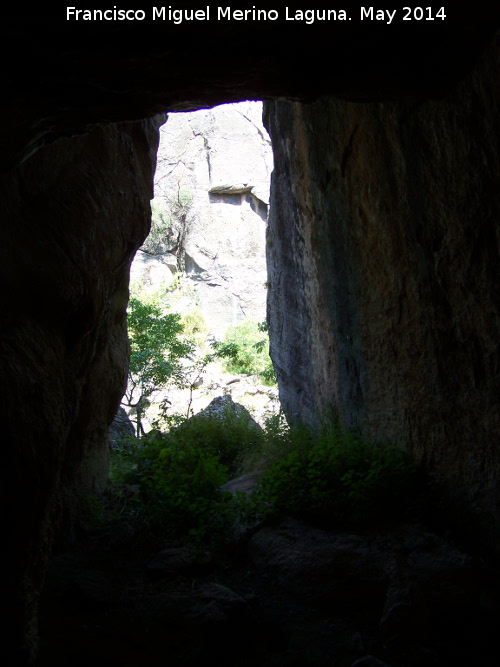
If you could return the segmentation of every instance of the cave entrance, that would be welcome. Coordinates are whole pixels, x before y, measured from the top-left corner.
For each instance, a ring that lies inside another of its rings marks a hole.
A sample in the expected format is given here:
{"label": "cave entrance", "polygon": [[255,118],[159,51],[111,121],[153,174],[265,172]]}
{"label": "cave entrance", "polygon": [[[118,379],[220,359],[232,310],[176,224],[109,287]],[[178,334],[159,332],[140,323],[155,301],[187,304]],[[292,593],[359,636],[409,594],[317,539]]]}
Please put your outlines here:
{"label": "cave entrance", "polygon": [[[152,378],[153,370],[144,363],[144,350],[153,342],[141,334],[142,350],[133,346],[140,322],[131,323],[129,306],[129,327],[132,345],[131,373],[122,405],[132,421],[138,436],[154,427],[162,415],[170,420],[176,416],[186,418],[222,400],[242,405],[261,425],[268,414],[279,410],[278,395],[268,349],[266,322],[267,271],[266,262],[266,234],[273,155],[270,138],[262,122],[262,102],[248,101],[190,112],[171,113],[161,128],[152,205],[152,224],[150,234],[137,253],[131,268],[131,306],[135,307],[137,300],[160,308],[165,330],[173,324],[175,314],[181,329],[173,336],[171,328],[166,345],[168,354],[172,353],[172,378]],[[217,358],[215,345],[222,342],[236,344],[242,351],[236,359]],[[188,341],[191,346],[190,352],[173,346]],[[155,324],[152,320],[147,324],[152,340]]]}

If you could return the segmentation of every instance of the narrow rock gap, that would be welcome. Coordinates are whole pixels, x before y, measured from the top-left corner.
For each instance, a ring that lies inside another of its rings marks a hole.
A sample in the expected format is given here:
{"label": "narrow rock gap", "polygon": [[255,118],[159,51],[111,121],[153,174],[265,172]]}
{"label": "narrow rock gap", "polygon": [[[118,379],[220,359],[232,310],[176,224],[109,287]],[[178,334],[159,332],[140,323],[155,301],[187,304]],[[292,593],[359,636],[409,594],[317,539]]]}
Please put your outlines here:
{"label": "narrow rock gap", "polygon": [[[270,183],[273,159],[270,139],[262,123],[262,102],[242,102],[189,113],[171,113],[161,128],[152,209],[152,228],[149,236],[137,253],[131,268],[131,293],[152,294],[162,291],[171,295],[167,298],[170,310],[181,314],[183,322],[196,319],[197,345],[206,351],[210,340],[223,341],[228,330],[246,322],[263,323],[266,319],[267,276],[266,261],[266,238]],[[267,392],[258,376],[233,378],[213,363],[198,383],[192,413],[205,408],[210,400],[226,394],[255,413],[261,424],[267,411],[277,409],[277,391]],[[164,405],[167,400],[171,412],[181,411],[181,403],[194,397],[172,387],[150,398],[157,404]],[[130,412],[133,419],[136,410],[135,401],[131,401]]]}

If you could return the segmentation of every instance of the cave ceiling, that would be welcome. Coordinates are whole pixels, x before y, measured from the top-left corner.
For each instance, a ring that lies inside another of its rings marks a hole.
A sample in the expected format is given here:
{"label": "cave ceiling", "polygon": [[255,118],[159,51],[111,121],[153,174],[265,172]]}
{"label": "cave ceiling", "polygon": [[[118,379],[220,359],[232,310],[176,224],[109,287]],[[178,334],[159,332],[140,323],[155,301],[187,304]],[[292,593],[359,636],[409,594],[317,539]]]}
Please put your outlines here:
{"label": "cave ceiling", "polygon": [[[4,71],[0,140],[3,170],[24,160],[42,145],[63,136],[77,135],[93,124],[143,118],[165,111],[190,110],[243,99],[283,98],[310,101],[325,93],[348,99],[364,101],[406,95],[440,97],[470,69],[495,30],[495,21],[483,14],[450,13],[445,21],[388,25],[371,22],[317,22],[312,25],[296,22],[216,22],[172,24],[165,21],[146,21],[139,23],[66,21],[64,6],[58,11],[40,7],[30,13],[5,15],[0,32]],[[272,5],[284,10],[285,3],[277,2]]]}

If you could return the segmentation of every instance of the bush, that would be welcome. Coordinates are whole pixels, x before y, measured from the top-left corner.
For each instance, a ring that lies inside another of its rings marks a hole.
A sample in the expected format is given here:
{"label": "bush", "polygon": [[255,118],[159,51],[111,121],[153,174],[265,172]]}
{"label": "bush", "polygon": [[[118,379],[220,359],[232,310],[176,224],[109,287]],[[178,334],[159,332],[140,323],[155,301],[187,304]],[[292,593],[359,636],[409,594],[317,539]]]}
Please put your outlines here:
{"label": "bush", "polygon": [[130,484],[139,484],[143,506],[143,517],[154,526],[161,527],[163,531],[175,535],[187,534],[197,541],[213,541],[219,539],[227,527],[231,510],[232,496],[221,491],[220,487],[235,473],[246,452],[261,445],[262,430],[255,424],[227,409],[222,415],[212,416],[197,415],[164,435],[158,432],[139,440],[129,451],[128,456],[134,460],[134,466],[129,466],[125,480]]}
{"label": "bush", "polygon": [[354,527],[401,517],[410,507],[417,492],[418,481],[417,469],[405,452],[393,446],[378,446],[365,442],[349,433],[341,430],[337,423],[332,422],[315,431],[306,427],[282,428],[279,436],[284,454],[275,459],[261,479],[261,487],[257,493],[266,503],[272,504],[273,512],[294,514],[305,519],[342,527]]}
{"label": "bush", "polygon": [[183,328],[180,314],[166,312],[161,302],[161,297],[157,294],[152,294],[147,298],[140,299],[132,296],[129,302],[127,318],[130,348],[130,358],[128,384],[121,403],[136,409],[136,426],[138,435],[143,432],[141,420],[144,412],[149,403],[149,397],[157,390],[165,387],[170,384],[182,386],[187,382],[182,361],[193,353],[193,344],[181,338]]}
{"label": "bush", "polygon": [[193,201],[193,195],[189,186],[178,183],[177,187],[162,196],[155,197],[151,203],[151,227],[150,232],[142,247],[147,252],[153,255],[163,252],[167,249],[172,251],[176,244],[176,236],[180,225],[184,225]]}
{"label": "bush", "polygon": [[261,428],[248,416],[238,414],[227,406],[220,415],[205,414],[201,413],[186,421],[167,436],[174,446],[187,447],[197,447],[218,457],[220,461],[227,469],[229,475],[236,475],[239,471],[245,457],[262,449],[264,434]]}
{"label": "bush", "polygon": [[135,445],[130,447],[127,454],[134,463],[123,480],[129,484],[138,485],[140,490],[140,518],[154,530],[160,530],[164,536],[189,536],[198,541],[205,539],[211,533],[217,532],[216,528],[225,514],[224,506],[225,498],[219,487],[227,480],[227,470],[220,462],[218,457],[195,446],[180,446],[170,441],[168,437],[158,433],[138,440]]}
{"label": "bush", "polygon": [[266,323],[259,324],[247,318],[239,324],[228,329],[223,344],[236,346],[237,352],[226,365],[226,370],[231,373],[237,374],[260,375],[263,382],[269,385],[276,384],[275,373],[268,353],[269,345],[269,340]]}
{"label": "bush", "polygon": [[151,227],[149,235],[150,240],[156,243],[162,243],[168,234],[172,225],[172,221],[167,210],[163,206],[159,199],[153,199],[151,202],[151,210],[152,216],[151,223]]}
{"label": "bush", "polygon": [[191,340],[197,347],[203,351],[208,349],[207,339],[209,332],[209,328],[205,321],[202,312],[198,306],[194,306],[190,309],[181,315],[181,321],[185,338]]}
{"label": "bush", "polygon": [[[409,514],[420,490],[418,470],[406,453],[392,446],[374,446],[341,429],[334,419],[317,429],[301,426],[289,427],[281,416],[270,420],[265,430],[228,408],[221,415],[200,414],[165,433],[155,432],[135,441],[135,445],[120,451],[120,467],[112,466],[115,473],[121,470],[125,475],[125,481],[140,487],[140,509],[136,503],[133,508],[152,526],[167,534],[178,536],[186,535],[198,542],[221,542],[230,534],[229,527],[236,518],[242,524],[265,518],[274,518],[289,514],[324,526],[350,530],[397,519]],[[248,500],[245,495],[235,499],[220,490],[223,484],[240,473],[247,460],[259,461],[259,468],[265,470],[255,491]]]}

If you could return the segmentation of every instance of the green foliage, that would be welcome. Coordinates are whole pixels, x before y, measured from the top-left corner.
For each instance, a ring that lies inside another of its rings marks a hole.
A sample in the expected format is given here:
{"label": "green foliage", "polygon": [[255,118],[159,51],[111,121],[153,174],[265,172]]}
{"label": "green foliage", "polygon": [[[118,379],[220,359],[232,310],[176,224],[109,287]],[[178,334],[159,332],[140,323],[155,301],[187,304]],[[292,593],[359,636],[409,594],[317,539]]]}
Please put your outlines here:
{"label": "green foliage", "polygon": [[209,332],[209,328],[205,321],[202,313],[199,307],[195,306],[181,315],[181,320],[185,337],[190,340],[199,348],[206,351],[207,345],[207,337]]}
{"label": "green foliage", "polygon": [[193,350],[193,345],[180,337],[183,330],[180,314],[174,313],[167,313],[159,301],[160,297],[157,293],[142,299],[131,296],[128,309],[128,325],[130,348],[129,382],[124,399],[125,403],[137,409],[137,430],[139,435],[141,428],[141,414],[147,405],[147,399],[155,391],[171,383],[182,387],[185,381],[185,372],[181,360],[189,356]]}
{"label": "green foliage", "polygon": [[271,442],[278,437],[281,442],[283,454],[275,459],[261,479],[260,497],[273,506],[273,512],[290,513],[311,520],[343,527],[366,525],[376,521],[396,518],[409,509],[417,491],[417,469],[404,451],[392,446],[375,446],[341,430],[336,422],[331,422],[315,430],[303,426],[291,428],[281,426],[271,436]]}
{"label": "green foliage", "polygon": [[180,185],[178,188],[176,201],[177,207],[183,211],[187,211],[191,206],[193,201],[193,195],[191,190],[189,186],[185,185]]}
{"label": "green foliage", "polygon": [[162,246],[173,247],[175,244],[175,231],[179,224],[183,224],[187,218],[193,199],[192,191],[188,185],[177,183],[177,186],[165,195],[152,200],[151,205],[151,227],[150,232],[143,246],[146,251],[152,254],[157,254]]}
{"label": "green foliage", "polygon": [[236,374],[260,375],[265,384],[272,385],[276,383],[276,376],[268,353],[269,341],[266,322],[259,324],[247,318],[239,324],[228,329],[223,344],[232,346],[235,352],[226,365],[227,371]]}
{"label": "green foliage", "polygon": [[165,385],[170,381],[182,381],[182,370],[179,364],[179,359],[188,356],[192,349],[190,345],[178,337],[183,332],[180,315],[176,313],[163,313],[159,306],[142,302],[132,297],[129,303],[128,319],[129,337],[131,350],[130,365],[130,374],[140,382],[143,394],[148,395],[156,388]]}
{"label": "green foliage", "polygon": [[193,200],[193,194],[189,185],[178,182],[176,187],[169,191],[164,198],[164,206],[170,217],[170,224],[174,221],[184,223],[191,207]]}
{"label": "green foliage", "polygon": [[167,435],[174,446],[183,447],[189,446],[200,448],[215,455],[226,468],[230,475],[236,475],[245,457],[255,451],[260,451],[263,445],[264,433],[260,426],[248,417],[237,414],[228,405],[222,413],[217,415],[201,413],[182,424],[176,429]]}
{"label": "green foliage", "polygon": [[148,239],[154,243],[162,242],[167,236],[172,225],[172,221],[167,210],[163,206],[159,199],[153,199],[151,203],[151,210],[152,214],[150,234],[149,234]]}
{"label": "green foliage", "polygon": [[[199,415],[167,433],[153,433],[140,440],[125,453],[121,453],[121,467],[128,470],[125,476],[126,482],[140,486],[144,517],[154,526],[161,526],[164,531],[177,535],[186,533],[195,540],[216,539],[227,524],[231,511],[231,501],[230,494],[223,493],[220,488],[236,470],[246,451],[259,446],[262,430],[252,422],[227,409],[221,416]],[[133,465],[124,465],[123,460],[125,455]]]}
{"label": "green foliage", "polygon": [[219,489],[227,478],[227,471],[216,455],[197,447],[180,447],[159,438],[147,446],[137,472],[137,477],[147,509],[149,520],[156,524],[161,524],[167,532],[175,534],[186,532],[192,536],[203,536],[210,530],[214,531],[219,521],[218,514],[223,514],[224,495]]}
{"label": "green foliage", "polygon": [[[120,475],[130,485],[137,485],[141,492],[128,507],[139,515],[151,526],[165,534],[188,537],[196,542],[222,542],[230,533],[230,526],[236,521],[241,525],[286,514],[294,515],[314,523],[350,530],[398,519],[411,512],[420,490],[420,479],[417,469],[405,452],[392,446],[375,446],[341,429],[336,419],[326,421],[317,429],[300,426],[288,426],[282,415],[269,420],[265,430],[227,408],[222,414],[200,414],[165,433],[153,432],[119,452],[119,466],[113,466],[116,483]],[[264,471],[255,490],[249,497],[241,493],[234,498],[220,489],[227,480],[238,476],[248,461],[253,461],[252,470],[259,469]]]}
{"label": "green foliage", "polygon": [[[168,311],[173,298],[165,286],[153,292],[137,284],[132,286],[133,294],[130,299],[128,310],[128,324],[130,348],[131,347],[128,386],[121,403],[136,409],[137,436],[143,433],[141,420],[145,410],[149,405],[149,397],[157,390],[164,389],[170,385],[190,390],[190,396],[185,414],[186,418],[190,416],[194,390],[198,385],[209,364],[216,360],[234,358],[239,350],[235,345],[206,340],[208,329],[200,309],[196,306],[183,315]],[[168,401],[163,404],[163,413],[158,416],[155,423],[155,427],[170,426],[183,418],[165,413]]]}

